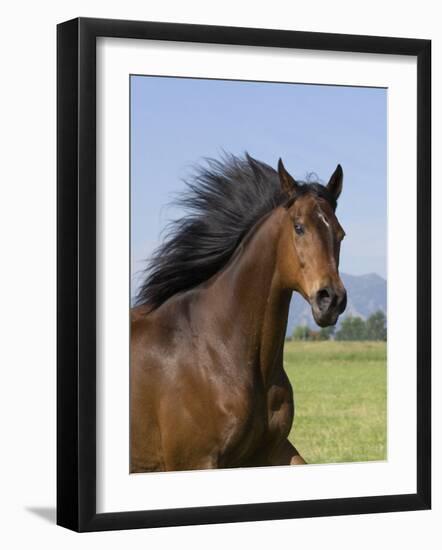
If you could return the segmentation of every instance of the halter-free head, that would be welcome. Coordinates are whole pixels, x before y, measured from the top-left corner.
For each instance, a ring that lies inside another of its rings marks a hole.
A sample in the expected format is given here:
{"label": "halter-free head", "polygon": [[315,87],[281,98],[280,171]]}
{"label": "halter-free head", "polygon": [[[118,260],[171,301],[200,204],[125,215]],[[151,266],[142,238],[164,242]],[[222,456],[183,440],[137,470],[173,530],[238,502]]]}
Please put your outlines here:
{"label": "halter-free head", "polygon": [[317,183],[300,184],[286,171],[281,160],[276,170],[246,154],[245,159],[228,155],[221,161],[209,160],[206,168],[202,167],[188,184],[188,190],[177,203],[189,213],[171,225],[168,237],[152,256],[147,268],[146,278],[138,293],[137,304],[154,309],[160,306],[173,295],[194,288],[224,268],[246,235],[255,230],[259,221],[273,214],[284,223],[278,236],[278,256],[277,260],[280,282],[283,288],[298,291],[310,302],[316,322],[322,326],[334,324],[345,307],[346,295],[338,271],[340,241],[344,233],[334,213],[342,187],[342,168],[338,166],[326,187]]}
{"label": "halter-free head", "polygon": [[280,159],[278,165],[278,172],[282,190],[287,194],[287,201],[284,207],[287,211],[286,228],[281,241],[280,270],[283,285],[299,292],[311,304],[313,316],[319,326],[335,325],[339,315],[345,310],[347,300],[346,292],[338,272],[341,241],[346,235],[335,214],[336,204],[342,190],[343,178],[342,168],[339,164],[325,187],[317,183],[309,184],[300,184],[288,173]]}

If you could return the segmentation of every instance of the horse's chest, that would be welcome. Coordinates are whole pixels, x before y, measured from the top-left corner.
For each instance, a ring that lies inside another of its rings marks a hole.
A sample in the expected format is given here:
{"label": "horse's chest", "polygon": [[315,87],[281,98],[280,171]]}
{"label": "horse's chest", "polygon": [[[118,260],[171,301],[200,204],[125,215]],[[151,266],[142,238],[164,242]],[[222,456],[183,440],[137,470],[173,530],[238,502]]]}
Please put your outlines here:
{"label": "horse's chest", "polygon": [[272,447],[287,437],[292,426],[294,411],[291,387],[281,386],[272,386],[266,391],[261,387],[254,388],[252,392],[243,395],[238,401],[238,405],[231,417],[231,423],[224,432],[225,436],[222,454],[226,457],[228,462],[240,464],[247,461],[259,451]]}
{"label": "horse's chest", "polygon": [[294,406],[291,388],[289,388],[278,386],[273,386],[269,391],[267,397],[267,430],[270,440],[283,439],[287,437],[291,429],[294,415]]}

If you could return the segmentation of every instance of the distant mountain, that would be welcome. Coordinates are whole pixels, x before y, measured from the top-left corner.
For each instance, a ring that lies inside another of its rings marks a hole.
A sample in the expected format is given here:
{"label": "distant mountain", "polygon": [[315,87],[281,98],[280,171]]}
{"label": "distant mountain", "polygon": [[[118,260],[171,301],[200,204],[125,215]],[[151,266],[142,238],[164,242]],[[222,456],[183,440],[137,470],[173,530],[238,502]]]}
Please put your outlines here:
{"label": "distant mountain", "polygon": [[[375,312],[381,310],[386,314],[387,300],[387,281],[375,273],[358,276],[341,273],[341,278],[347,291],[347,307],[344,313],[339,318],[338,325],[346,317],[350,315],[355,316],[359,316],[365,319]],[[314,321],[311,312],[311,307],[298,293],[294,293],[290,306],[287,330],[287,334],[292,334],[294,327],[301,325],[307,325],[313,329],[320,330]]]}

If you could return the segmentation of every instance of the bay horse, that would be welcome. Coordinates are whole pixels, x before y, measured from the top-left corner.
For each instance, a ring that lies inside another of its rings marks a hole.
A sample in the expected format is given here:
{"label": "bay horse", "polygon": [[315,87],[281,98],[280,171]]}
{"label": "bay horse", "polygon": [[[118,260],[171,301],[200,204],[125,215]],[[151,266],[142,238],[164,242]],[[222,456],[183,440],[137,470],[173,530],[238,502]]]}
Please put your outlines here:
{"label": "bay horse", "polygon": [[290,299],[295,290],[310,303],[315,321],[320,326],[334,325],[346,306],[346,292],[338,272],[340,247],[344,232],[334,212],[342,189],[343,171],[339,164],[327,184],[298,182],[287,172],[280,158],[277,170],[247,155],[243,157],[228,156],[221,161],[209,160],[207,168],[201,168],[179,201],[188,211],[188,215],[173,223],[167,239],[153,255],[131,316],[130,472],[174,471],[200,469],[305,464],[304,459],[288,439],[294,417],[293,391],[283,366],[283,353]]}

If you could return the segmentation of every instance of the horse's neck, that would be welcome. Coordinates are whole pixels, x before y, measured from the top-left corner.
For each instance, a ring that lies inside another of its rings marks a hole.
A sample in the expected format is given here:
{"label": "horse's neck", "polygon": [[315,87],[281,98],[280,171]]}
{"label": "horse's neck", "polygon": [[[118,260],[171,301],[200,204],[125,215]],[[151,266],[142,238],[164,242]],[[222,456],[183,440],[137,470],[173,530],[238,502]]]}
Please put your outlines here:
{"label": "horse's neck", "polygon": [[227,323],[233,329],[229,337],[234,340],[233,348],[244,354],[247,364],[253,368],[258,364],[264,381],[268,381],[276,361],[280,360],[285,336],[291,292],[281,288],[277,266],[278,245],[282,224],[282,212],[272,215],[262,222],[246,240],[227,266],[217,277],[211,290],[218,295],[218,301],[222,322]]}

